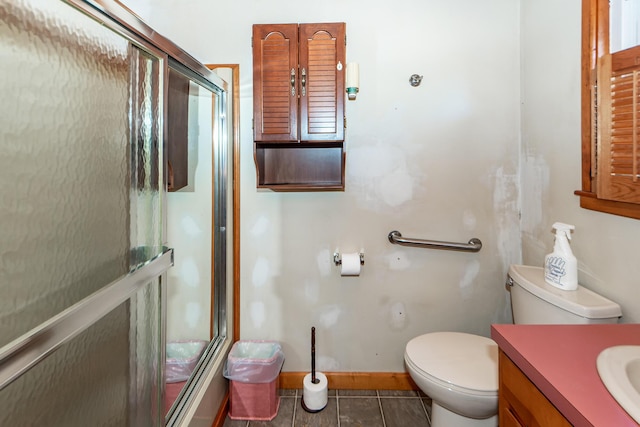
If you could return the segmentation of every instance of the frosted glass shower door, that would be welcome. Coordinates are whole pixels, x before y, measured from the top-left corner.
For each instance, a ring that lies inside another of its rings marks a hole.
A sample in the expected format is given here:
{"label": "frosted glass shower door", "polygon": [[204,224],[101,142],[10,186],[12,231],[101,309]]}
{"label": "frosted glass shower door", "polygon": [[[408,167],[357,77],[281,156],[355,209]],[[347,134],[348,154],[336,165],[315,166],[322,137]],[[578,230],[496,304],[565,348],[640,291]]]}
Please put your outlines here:
{"label": "frosted glass shower door", "polygon": [[[107,311],[89,323],[69,325],[77,332],[35,360],[36,365],[0,387],[0,426],[148,426],[165,424],[161,411],[163,347],[162,320],[162,270],[133,285],[137,272],[146,271],[163,255],[164,191],[162,147],[162,92],[166,56],[132,37],[58,0],[0,0],[0,157],[0,295],[0,370],[14,359],[26,357],[55,334],[51,328],[61,323],[60,315],[82,312],[83,303]],[[117,284],[124,290],[122,301],[98,303],[94,296],[111,295]]]}

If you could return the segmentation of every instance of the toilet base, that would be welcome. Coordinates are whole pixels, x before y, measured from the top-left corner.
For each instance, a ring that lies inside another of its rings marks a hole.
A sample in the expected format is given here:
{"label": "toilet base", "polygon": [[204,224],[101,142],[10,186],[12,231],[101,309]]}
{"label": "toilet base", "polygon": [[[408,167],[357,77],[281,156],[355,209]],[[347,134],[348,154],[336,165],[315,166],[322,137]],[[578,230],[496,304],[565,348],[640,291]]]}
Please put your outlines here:
{"label": "toilet base", "polygon": [[441,406],[435,402],[432,402],[431,423],[431,427],[498,427],[498,418],[497,414],[491,417],[484,419],[477,419],[465,417],[451,411]]}

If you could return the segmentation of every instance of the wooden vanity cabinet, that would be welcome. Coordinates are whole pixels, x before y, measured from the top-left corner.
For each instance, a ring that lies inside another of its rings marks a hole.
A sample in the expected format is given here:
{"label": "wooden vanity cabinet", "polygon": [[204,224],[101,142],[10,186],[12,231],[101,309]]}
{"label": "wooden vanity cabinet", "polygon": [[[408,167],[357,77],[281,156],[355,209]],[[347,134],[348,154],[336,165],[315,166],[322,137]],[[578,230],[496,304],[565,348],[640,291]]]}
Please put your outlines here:
{"label": "wooden vanity cabinet", "polygon": [[253,26],[254,154],[257,172],[257,188],[267,188],[279,191],[344,190],[344,145],[345,57],[346,23],[319,23],[315,24],[262,24]]}
{"label": "wooden vanity cabinet", "polygon": [[501,349],[499,355],[499,427],[571,427],[571,424]]}

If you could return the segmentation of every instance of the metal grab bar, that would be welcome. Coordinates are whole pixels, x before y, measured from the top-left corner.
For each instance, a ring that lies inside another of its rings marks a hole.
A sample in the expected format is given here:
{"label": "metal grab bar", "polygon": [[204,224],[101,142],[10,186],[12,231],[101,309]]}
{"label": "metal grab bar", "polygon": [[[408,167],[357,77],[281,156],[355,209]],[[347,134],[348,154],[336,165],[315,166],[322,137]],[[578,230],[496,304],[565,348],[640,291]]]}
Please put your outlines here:
{"label": "metal grab bar", "polygon": [[471,252],[478,252],[482,247],[482,242],[477,238],[470,239],[468,243],[459,243],[408,238],[402,238],[401,232],[393,230],[389,233],[388,238],[391,243],[405,246],[420,247],[435,249]]}

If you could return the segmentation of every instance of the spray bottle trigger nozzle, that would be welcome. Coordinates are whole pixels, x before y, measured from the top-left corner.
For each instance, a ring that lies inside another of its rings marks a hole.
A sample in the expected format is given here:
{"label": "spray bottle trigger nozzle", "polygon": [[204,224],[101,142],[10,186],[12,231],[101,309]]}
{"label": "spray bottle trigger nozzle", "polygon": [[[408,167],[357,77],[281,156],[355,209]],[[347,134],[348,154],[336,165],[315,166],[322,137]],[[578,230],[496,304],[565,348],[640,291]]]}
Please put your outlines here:
{"label": "spray bottle trigger nozzle", "polygon": [[571,230],[575,230],[575,226],[559,222],[555,222],[552,227],[556,232],[556,234],[564,233],[568,240],[571,240]]}

